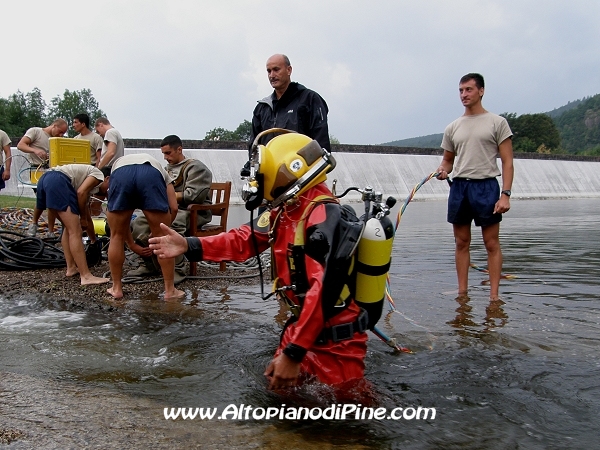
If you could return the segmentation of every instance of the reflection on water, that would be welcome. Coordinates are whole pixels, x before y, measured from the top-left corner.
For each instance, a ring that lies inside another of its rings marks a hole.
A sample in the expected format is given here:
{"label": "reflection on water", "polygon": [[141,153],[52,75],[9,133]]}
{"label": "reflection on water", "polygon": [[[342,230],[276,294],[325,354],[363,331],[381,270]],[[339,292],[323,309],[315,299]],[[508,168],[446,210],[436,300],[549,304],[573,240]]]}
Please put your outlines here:
{"label": "reflection on water", "polygon": [[[476,329],[482,324],[474,322],[474,317],[472,313],[472,306],[469,304],[470,298],[467,294],[461,294],[454,299],[458,304],[456,311],[457,314],[455,318],[447,323],[458,330],[456,331],[466,336],[470,329]],[[485,326],[481,329],[485,332],[490,331],[495,328],[503,327],[508,321],[508,317],[502,306],[506,303],[500,299],[490,300],[488,305],[485,309],[485,317],[482,323]]]}
{"label": "reflection on water", "polygon": [[[189,289],[182,303],[165,303],[153,294],[129,300],[111,308],[86,311],[61,309],[49,298],[0,297],[0,429],[21,429],[28,436],[12,443],[10,448],[224,448],[388,448],[594,448],[597,417],[600,410],[600,282],[600,200],[516,201],[500,227],[505,271],[518,278],[501,281],[501,301],[491,302],[485,274],[471,270],[469,295],[456,297],[452,229],[445,221],[444,202],[412,203],[406,210],[395,241],[391,271],[392,293],[398,310],[384,315],[378,326],[416,354],[398,354],[371,335],[367,360],[368,395],[376,397],[375,404],[388,408],[418,406],[437,408],[436,420],[256,421],[164,421],[163,407],[217,407],[240,404],[262,407],[289,405],[323,405],[336,401],[335,392],[323,386],[308,386],[285,395],[267,391],[263,372],[277,345],[283,317],[278,303],[259,299],[260,286],[226,286],[218,290]],[[473,239],[472,262],[484,266],[486,253],[480,240]]]}

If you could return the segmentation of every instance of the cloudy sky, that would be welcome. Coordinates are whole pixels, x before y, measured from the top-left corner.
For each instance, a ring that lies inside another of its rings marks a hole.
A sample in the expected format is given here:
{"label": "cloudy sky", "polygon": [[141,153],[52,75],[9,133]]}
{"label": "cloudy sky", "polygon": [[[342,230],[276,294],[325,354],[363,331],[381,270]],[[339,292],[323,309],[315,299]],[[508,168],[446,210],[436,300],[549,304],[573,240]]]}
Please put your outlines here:
{"label": "cloudy sky", "polygon": [[105,0],[101,2],[33,1],[1,1],[3,70],[0,85],[0,98],[39,87],[46,101],[66,90],[89,88],[116,128],[127,138],[160,138],[173,133],[187,139],[201,139],[214,127],[232,129],[251,116],[256,100],[271,93],[265,70],[266,58],[275,53],[287,53],[293,65],[292,79],[322,94],[329,106],[330,132],[343,143],[372,144],[442,132],[446,124],[463,113],[458,97],[458,80],[465,72],[481,72],[486,78],[485,108],[494,112],[536,113],[551,110],[575,99],[600,93],[600,3],[596,0],[469,0],[380,0],[246,0]]}

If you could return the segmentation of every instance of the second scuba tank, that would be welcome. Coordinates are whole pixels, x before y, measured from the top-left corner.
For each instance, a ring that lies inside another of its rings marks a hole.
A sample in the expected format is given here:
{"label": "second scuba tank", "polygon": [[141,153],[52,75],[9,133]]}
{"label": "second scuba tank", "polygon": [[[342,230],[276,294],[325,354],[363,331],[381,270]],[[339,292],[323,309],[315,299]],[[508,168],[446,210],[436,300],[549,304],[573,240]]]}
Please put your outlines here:
{"label": "second scuba tank", "polygon": [[385,295],[387,273],[389,272],[394,234],[394,227],[388,216],[380,218],[373,217],[368,220],[358,246],[358,254],[356,272],[356,287],[355,300],[359,306],[367,311],[369,320],[368,325],[369,330],[374,327],[381,316]]}

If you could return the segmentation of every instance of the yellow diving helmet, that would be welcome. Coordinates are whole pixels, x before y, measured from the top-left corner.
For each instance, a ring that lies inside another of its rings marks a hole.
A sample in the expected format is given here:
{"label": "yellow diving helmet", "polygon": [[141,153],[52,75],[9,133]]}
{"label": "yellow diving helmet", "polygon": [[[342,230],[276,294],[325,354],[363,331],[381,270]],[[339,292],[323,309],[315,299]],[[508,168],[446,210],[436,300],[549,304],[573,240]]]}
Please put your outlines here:
{"label": "yellow diving helmet", "polygon": [[262,196],[274,207],[291,198],[304,192],[317,184],[326,180],[326,173],[335,168],[335,160],[330,153],[321,147],[318,142],[305,135],[288,130],[278,129],[271,129],[259,134],[256,139],[255,144],[261,135],[275,131],[286,133],[277,136],[269,141],[266,145],[253,145],[254,154],[252,167],[256,180],[252,175],[249,182],[259,182]]}

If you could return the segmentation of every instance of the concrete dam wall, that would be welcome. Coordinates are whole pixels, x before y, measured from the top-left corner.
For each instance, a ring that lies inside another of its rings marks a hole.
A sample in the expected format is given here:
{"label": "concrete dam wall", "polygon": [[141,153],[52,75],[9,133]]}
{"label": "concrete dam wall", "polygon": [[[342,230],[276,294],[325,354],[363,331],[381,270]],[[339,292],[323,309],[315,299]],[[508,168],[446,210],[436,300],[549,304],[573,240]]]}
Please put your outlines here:
{"label": "concrete dam wall", "polygon": [[[368,185],[383,193],[384,197],[393,196],[402,201],[406,198],[414,187],[439,166],[442,156],[434,155],[386,154],[364,153],[345,153],[335,152],[337,167],[329,174],[327,183],[331,187],[333,179],[337,179],[336,191],[339,195],[347,188],[352,186],[363,188]],[[515,170],[515,178],[512,189],[514,199],[536,199],[600,197],[600,161],[579,161],[532,159],[523,159],[515,158],[514,162]],[[242,204],[241,191],[243,183],[238,173],[247,159],[247,150],[219,149],[188,149],[183,152],[189,157],[200,159],[209,167],[213,174],[214,181],[226,181],[230,179],[233,183],[231,203]],[[31,187],[25,184],[28,180],[28,163],[19,150],[13,148],[13,162],[10,179],[0,194],[34,197]],[[430,200],[443,200],[447,198],[448,186],[446,182],[431,180],[420,188],[413,201]],[[126,153],[147,153],[164,162],[161,152],[157,149],[127,148]],[[350,194],[346,197],[349,202],[360,200],[357,194]]]}

